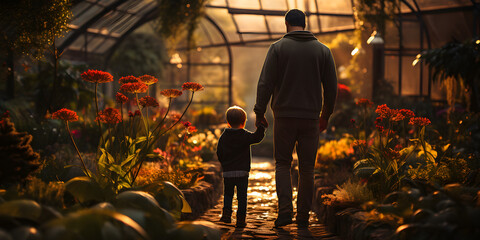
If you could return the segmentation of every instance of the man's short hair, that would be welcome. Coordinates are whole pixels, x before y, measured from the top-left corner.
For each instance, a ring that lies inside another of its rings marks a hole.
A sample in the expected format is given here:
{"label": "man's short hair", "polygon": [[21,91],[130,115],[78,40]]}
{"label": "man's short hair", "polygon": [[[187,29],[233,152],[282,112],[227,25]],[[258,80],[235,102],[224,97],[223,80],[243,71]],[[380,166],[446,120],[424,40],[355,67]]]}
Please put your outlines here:
{"label": "man's short hair", "polygon": [[290,26],[300,26],[304,28],[306,27],[305,20],[306,16],[304,12],[298,9],[292,9],[288,11],[285,16],[285,20],[289,23]]}
{"label": "man's short hair", "polygon": [[231,106],[233,107],[228,108],[226,112],[226,117],[227,121],[232,127],[236,127],[240,126],[246,122],[246,113],[241,107],[235,106]]}

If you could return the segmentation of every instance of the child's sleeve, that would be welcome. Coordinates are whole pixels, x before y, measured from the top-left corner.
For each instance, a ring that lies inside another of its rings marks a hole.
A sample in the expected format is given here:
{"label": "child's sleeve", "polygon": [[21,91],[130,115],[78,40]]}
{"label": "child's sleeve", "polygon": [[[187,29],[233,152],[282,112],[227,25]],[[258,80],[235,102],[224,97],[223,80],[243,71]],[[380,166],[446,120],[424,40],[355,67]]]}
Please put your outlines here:
{"label": "child's sleeve", "polygon": [[221,139],[222,138],[220,138],[217,144],[217,149],[216,151],[217,157],[219,161],[222,161],[223,157],[223,150],[221,142],[222,142]]}
{"label": "child's sleeve", "polygon": [[249,143],[252,144],[260,143],[263,139],[265,135],[265,128],[262,126],[258,126],[255,132],[253,133],[249,133]]}

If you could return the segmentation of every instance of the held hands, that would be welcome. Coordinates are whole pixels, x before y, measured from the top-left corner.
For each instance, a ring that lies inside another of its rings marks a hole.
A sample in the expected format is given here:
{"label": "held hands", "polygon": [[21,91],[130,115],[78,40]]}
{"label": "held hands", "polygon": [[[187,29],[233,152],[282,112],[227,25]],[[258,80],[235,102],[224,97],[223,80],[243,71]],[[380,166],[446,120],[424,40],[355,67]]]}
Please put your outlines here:
{"label": "held hands", "polygon": [[264,115],[256,115],[255,127],[256,125],[257,129],[260,125],[261,126],[265,128],[268,128],[268,123]]}

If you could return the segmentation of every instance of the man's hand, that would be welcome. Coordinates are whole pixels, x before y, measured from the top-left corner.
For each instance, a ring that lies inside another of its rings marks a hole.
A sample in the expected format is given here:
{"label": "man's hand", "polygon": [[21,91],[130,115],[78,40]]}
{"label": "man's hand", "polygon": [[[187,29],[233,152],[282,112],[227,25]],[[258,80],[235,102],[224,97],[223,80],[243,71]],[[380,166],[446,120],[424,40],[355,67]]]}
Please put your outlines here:
{"label": "man's hand", "polygon": [[320,117],[319,122],[319,131],[320,133],[324,131],[327,127],[328,123],[328,119],[323,117]]}
{"label": "man's hand", "polygon": [[268,123],[264,115],[256,115],[256,118],[255,125],[258,129],[259,126],[263,126],[264,128],[268,128]]}

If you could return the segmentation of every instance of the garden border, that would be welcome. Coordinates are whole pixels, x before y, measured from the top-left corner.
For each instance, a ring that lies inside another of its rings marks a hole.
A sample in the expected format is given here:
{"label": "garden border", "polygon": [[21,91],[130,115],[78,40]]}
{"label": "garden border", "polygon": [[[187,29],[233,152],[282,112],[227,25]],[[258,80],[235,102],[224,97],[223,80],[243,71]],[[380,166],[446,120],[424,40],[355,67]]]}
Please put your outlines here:
{"label": "garden border", "polygon": [[187,201],[190,205],[192,209],[192,213],[186,214],[182,214],[182,220],[194,220],[202,215],[202,214],[216,205],[221,195],[222,191],[222,180],[221,167],[218,161],[215,160],[207,162],[210,166],[204,170],[203,175],[205,177],[194,186],[188,189],[183,189],[182,191]]}
{"label": "garden border", "polygon": [[330,186],[321,186],[322,179],[315,179],[315,198],[313,206],[313,209],[317,216],[319,222],[326,225],[327,230],[340,236],[344,239],[348,240],[379,239],[377,240],[391,239],[395,231],[396,230],[385,225],[373,224],[367,220],[366,212],[352,205],[347,204],[343,205],[325,205],[321,199],[321,196],[325,194],[332,194],[333,190],[337,188]]}

